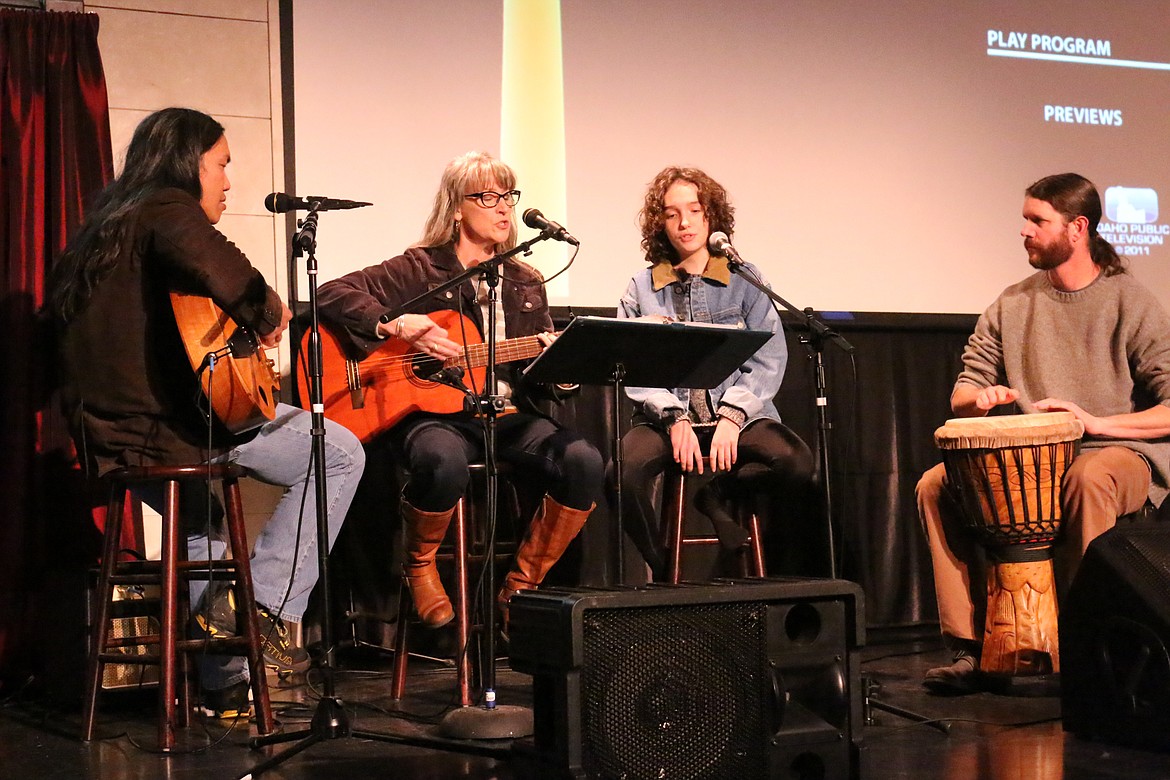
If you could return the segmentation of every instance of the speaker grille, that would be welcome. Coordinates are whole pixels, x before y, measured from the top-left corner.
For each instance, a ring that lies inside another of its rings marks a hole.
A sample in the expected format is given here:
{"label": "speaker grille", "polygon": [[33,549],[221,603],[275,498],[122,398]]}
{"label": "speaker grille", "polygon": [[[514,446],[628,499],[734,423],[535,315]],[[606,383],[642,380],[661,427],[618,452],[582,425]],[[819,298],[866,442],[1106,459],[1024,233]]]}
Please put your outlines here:
{"label": "speaker grille", "polygon": [[1118,544],[1115,551],[1119,559],[1117,563],[1120,571],[1129,573],[1130,580],[1139,583],[1151,606],[1163,614],[1166,606],[1170,604],[1170,578],[1166,577],[1170,569],[1170,547],[1167,543],[1168,534],[1165,529],[1155,526],[1153,530],[1132,533],[1124,537],[1125,544]]}
{"label": "speaker grille", "polygon": [[695,778],[762,777],[766,775],[768,733],[764,721],[771,684],[766,675],[765,606],[756,602],[680,607],[669,606],[638,609],[599,609],[586,612],[583,627],[586,651],[582,689],[591,693],[583,712],[582,729],[589,749],[583,759],[591,778]]}
{"label": "speaker grille", "polygon": [[1060,623],[1062,714],[1064,729],[1079,735],[1122,744],[1170,750],[1170,601],[1170,522],[1120,523],[1091,542],[1061,610]]}

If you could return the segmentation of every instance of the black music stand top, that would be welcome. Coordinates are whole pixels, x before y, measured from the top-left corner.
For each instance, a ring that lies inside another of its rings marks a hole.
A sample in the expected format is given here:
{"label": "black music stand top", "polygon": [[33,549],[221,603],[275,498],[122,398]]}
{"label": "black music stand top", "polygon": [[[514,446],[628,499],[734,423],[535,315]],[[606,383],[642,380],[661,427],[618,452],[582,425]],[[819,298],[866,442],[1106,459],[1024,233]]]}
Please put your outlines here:
{"label": "black music stand top", "polygon": [[599,385],[614,383],[615,370],[619,365],[625,370],[620,381],[627,386],[706,389],[715,387],[743,364],[774,335],[770,331],[750,330],[735,326],[690,322],[667,322],[587,316],[580,316],[573,319],[552,345],[541,353],[523,372],[532,382]]}

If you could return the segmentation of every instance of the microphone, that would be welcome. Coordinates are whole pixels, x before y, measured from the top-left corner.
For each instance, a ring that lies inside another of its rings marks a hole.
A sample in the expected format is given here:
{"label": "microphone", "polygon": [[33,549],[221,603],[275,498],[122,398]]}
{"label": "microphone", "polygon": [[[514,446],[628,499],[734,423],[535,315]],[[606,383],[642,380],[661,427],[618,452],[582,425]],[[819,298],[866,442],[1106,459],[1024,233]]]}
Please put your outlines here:
{"label": "microphone", "polygon": [[548,219],[538,210],[534,208],[529,208],[523,212],[523,221],[526,226],[546,233],[555,240],[566,242],[575,246],[579,246],[579,241],[572,236],[564,227],[555,222]]}
{"label": "microphone", "polygon": [[471,392],[463,380],[465,372],[461,366],[455,365],[444,367],[429,376],[427,380],[453,388],[467,395]]}
{"label": "microphone", "polygon": [[295,210],[316,210],[320,211],[329,210],[352,209],[372,205],[371,203],[315,196],[301,198],[283,193],[273,192],[266,197],[264,203],[266,209],[273,213],[283,213]]}
{"label": "microphone", "polygon": [[711,234],[708,239],[708,249],[716,254],[724,256],[729,260],[735,263],[743,264],[744,262],[732,244],[728,236],[720,230]]}

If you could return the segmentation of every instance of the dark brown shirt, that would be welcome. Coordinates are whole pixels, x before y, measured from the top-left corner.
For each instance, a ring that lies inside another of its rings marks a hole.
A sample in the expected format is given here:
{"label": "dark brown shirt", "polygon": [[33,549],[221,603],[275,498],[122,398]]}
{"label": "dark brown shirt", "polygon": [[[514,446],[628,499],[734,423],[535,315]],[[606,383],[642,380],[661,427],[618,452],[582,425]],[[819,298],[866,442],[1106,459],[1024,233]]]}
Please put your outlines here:
{"label": "dark brown shirt", "polygon": [[[211,297],[235,322],[264,336],[281,322],[281,299],[236,246],[210,224],[196,199],[177,189],[164,189],[149,196],[138,209],[128,248],[111,274],[99,283],[83,310],[62,330],[61,341],[62,396],[81,459],[101,472],[120,465],[143,465],[199,462],[208,457],[209,422],[200,410],[201,394],[178,333],[169,298],[172,289]],[[246,438],[233,436],[216,424],[210,431],[213,455]]]}

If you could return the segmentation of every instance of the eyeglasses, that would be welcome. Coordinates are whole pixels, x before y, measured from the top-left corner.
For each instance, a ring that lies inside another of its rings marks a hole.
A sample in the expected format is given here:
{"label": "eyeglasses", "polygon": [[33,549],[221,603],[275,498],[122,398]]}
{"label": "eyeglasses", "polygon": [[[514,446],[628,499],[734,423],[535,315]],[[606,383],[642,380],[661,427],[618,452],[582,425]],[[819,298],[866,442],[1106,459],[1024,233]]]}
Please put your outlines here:
{"label": "eyeglasses", "polygon": [[493,191],[489,191],[467,194],[465,198],[477,200],[481,206],[488,208],[492,208],[496,206],[502,198],[508,206],[515,206],[521,196],[521,191],[517,190],[513,190],[503,193],[498,193]]}

